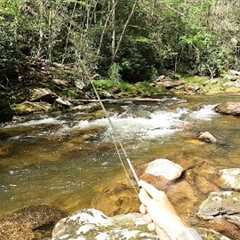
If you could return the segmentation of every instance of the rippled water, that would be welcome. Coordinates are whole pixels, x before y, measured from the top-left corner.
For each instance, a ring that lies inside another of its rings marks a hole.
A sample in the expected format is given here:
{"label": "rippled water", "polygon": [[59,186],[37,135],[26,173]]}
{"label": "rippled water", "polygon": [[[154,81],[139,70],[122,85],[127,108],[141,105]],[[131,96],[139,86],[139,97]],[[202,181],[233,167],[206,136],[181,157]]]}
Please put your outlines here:
{"label": "rippled water", "polygon": [[[92,199],[95,195],[97,186],[102,183],[108,183],[117,174],[121,174],[122,169],[113,147],[108,122],[99,111],[94,113],[87,113],[77,112],[60,115],[56,114],[30,117],[18,119],[1,127],[0,132],[0,214],[6,213],[25,206],[40,204],[44,203],[49,204],[72,211],[84,207],[89,207]],[[216,104],[229,100],[235,101],[240,100],[240,96],[192,97],[187,99],[189,103],[183,103],[177,99],[167,99],[163,103],[155,104],[138,104],[128,103],[120,105],[108,105],[117,138],[122,141],[135,165],[147,162],[156,158],[167,158],[179,163],[195,163],[205,160],[220,168],[225,167],[237,167],[240,162],[239,156],[240,131],[239,118],[219,115],[212,110]],[[200,144],[195,142],[194,138],[201,131],[209,131],[217,137],[223,144],[218,145]]]}

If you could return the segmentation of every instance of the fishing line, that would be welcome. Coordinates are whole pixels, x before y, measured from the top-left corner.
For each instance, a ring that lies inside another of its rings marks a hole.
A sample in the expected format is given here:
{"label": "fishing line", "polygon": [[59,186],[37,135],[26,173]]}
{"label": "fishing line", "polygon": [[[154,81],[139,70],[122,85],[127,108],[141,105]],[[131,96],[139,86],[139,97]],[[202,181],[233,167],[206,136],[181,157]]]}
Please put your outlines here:
{"label": "fishing line", "polygon": [[[114,144],[116,152],[121,163],[123,167],[125,173],[128,179],[133,186],[137,193],[137,189],[136,186],[140,187],[139,186],[139,179],[135,169],[123,145],[116,137],[115,134],[115,128],[110,116],[103,103],[91,77],[89,76],[88,72],[85,68],[84,64],[82,64],[82,68],[90,82],[94,92],[101,107],[106,116],[108,122],[110,127],[110,134]],[[70,31],[72,26],[70,22],[68,33],[68,34],[65,47],[65,51],[64,56],[62,60],[63,63],[64,61],[68,44],[70,35]],[[116,1],[109,14],[104,27],[105,28],[113,11],[116,6],[118,2],[119,1]],[[176,13],[180,14],[180,12],[163,2],[161,3],[164,3],[171,10],[175,12]],[[75,13],[77,4],[75,3],[71,17],[71,19],[72,19]],[[131,173],[133,177],[135,184],[133,182],[130,175],[130,172]],[[98,52],[98,56],[100,51],[101,46],[101,40]],[[126,163],[125,164],[123,157],[122,159],[121,151],[126,161]],[[126,24],[125,22],[126,27],[129,21],[129,19],[128,18]],[[105,32],[103,31],[102,35],[101,39],[102,38]],[[132,11],[134,11],[134,6],[136,5],[133,5],[133,7]],[[139,1],[136,0],[135,4]],[[120,45],[121,41],[117,44]],[[120,46],[117,46],[117,51],[119,47]],[[79,58],[80,62],[82,62],[81,58],[80,60]],[[127,167],[127,165],[129,167],[129,171]],[[129,18],[132,15],[130,14]],[[114,55],[116,55],[116,51]]]}
{"label": "fishing line", "polygon": [[112,139],[118,156],[123,166],[125,173],[130,181],[134,186],[134,189],[136,189],[136,187],[134,183],[133,183],[126,166],[123,160],[120,152],[118,146],[118,144],[123,154],[129,168],[135,181],[138,187],[139,185],[139,179],[137,175],[136,171],[125,149],[123,145],[120,141],[116,139],[115,134],[116,131],[113,123],[110,117],[109,113],[106,109],[94,84],[92,80],[90,80],[92,87],[101,107],[105,114],[109,124],[110,128],[110,134]]}

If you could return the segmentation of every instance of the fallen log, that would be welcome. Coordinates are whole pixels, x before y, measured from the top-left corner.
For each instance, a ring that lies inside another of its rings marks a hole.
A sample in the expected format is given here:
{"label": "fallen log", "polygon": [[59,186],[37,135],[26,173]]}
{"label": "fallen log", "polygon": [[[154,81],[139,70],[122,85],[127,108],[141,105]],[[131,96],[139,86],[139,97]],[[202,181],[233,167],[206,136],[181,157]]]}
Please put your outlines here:
{"label": "fallen log", "polygon": [[[102,102],[111,103],[118,103],[125,102],[123,103],[130,102],[147,102],[152,103],[156,102],[159,103],[164,102],[170,99],[168,98],[123,98],[119,99],[101,99]],[[94,102],[98,102],[98,100],[96,99],[79,99],[75,102],[89,103]],[[183,99],[178,99],[179,101],[177,102],[182,103],[184,103],[188,101]]]}

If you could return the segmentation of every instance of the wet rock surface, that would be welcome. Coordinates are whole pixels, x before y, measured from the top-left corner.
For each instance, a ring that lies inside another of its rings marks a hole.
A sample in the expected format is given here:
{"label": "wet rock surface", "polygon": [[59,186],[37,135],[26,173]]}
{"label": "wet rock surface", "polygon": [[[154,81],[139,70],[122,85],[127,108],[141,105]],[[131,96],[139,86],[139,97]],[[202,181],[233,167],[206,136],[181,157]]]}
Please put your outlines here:
{"label": "wet rock surface", "polygon": [[217,140],[215,136],[214,136],[209,132],[201,132],[198,137],[198,139],[202,141],[208,143],[213,143],[211,144],[216,143],[217,143]]}
{"label": "wet rock surface", "polygon": [[228,103],[224,103],[219,105],[215,107],[216,112],[228,115],[239,116],[240,116],[240,102],[226,102]]}
{"label": "wet rock surface", "polygon": [[0,158],[3,158],[9,156],[11,154],[12,146],[10,145],[6,145],[4,146],[0,146]]}
{"label": "wet rock surface", "polygon": [[134,212],[138,211],[139,207],[139,202],[136,191],[126,180],[119,180],[116,182],[114,182],[114,184],[110,186],[105,186],[101,187],[98,189],[98,193],[91,203],[91,206],[102,211],[109,216],[112,216],[120,214],[125,214],[130,212]]}
{"label": "wet rock surface", "polygon": [[172,181],[177,179],[181,176],[183,172],[183,168],[179,165],[174,163],[171,161],[167,159],[157,159],[147,164],[147,169],[146,167],[145,174],[146,174],[158,177],[162,177],[168,180],[168,181]]}
{"label": "wet rock surface", "polygon": [[37,206],[25,208],[14,213],[5,216],[0,219],[0,240],[31,240],[46,239],[51,236],[51,230],[56,222],[57,222],[64,217],[66,217],[65,213],[57,209],[43,205],[41,206]]}

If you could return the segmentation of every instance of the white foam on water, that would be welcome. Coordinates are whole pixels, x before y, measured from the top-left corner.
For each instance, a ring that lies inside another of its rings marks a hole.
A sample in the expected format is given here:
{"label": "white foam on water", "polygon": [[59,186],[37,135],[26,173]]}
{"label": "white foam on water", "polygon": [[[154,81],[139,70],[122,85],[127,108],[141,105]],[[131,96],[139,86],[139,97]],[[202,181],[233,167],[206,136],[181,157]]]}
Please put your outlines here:
{"label": "white foam on water", "polygon": [[57,118],[48,117],[48,118],[33,120],[28,121],[21,123],[19,123],[7,125],[3,128],[23,127],[31,126],[44,125],[60,125],[65,123],[65,121],[56,119]]}
{"label": "white foam on water", "polygon": [[203,120],[208,121],[213,120],[211,119],[215,117],[218,116],[218,112],[217,114],[214,110],[214,107],[217,105],[206,105],[204,106],[200,109],[200,110],[192,112],[190,115],[191,118],[197,120]]}
{"label": "white foam on water", "polygon": [[[130,116],[122,118],[115,116],[110,118],[113,124],[116,135],[122,137],[141,136],[144,138],[154,138],[167,135],[170,135],[182,129],[183,129],[185,121],[181,119],[184,115],[188,113],[188,109],[180,108],[174,112],[162,111],[157,111],[144,118],[145,117],[134,117]],[[106,133],[109,134],[109,125],[108,120],[104,118],[105,119],[99,119],[92,121],[81,121],[72,129],[89,129],[99,127],[104,127],[108,128]]]}

